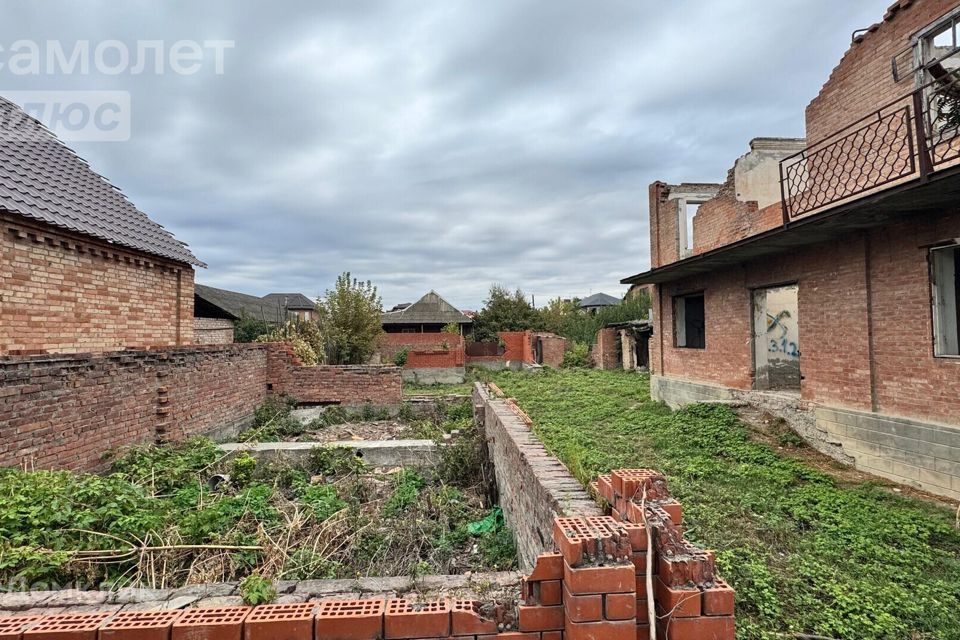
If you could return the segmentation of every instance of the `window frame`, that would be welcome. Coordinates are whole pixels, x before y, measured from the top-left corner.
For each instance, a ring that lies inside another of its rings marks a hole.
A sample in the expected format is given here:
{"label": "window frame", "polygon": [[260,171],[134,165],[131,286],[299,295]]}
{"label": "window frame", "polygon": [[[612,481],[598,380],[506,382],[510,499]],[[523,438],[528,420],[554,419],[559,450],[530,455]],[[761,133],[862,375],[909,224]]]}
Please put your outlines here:
{"label": "window frame", "polygon": [[[706,298],[705,291],[702,290],[675,295],[671,297],[672,303],[673,325],[673,348],[680,349],[706,350]],[[686,300],[692,298],[699,298],[702,300],[703,316],[702,345],[692,345],[688,344],[686,326],[687,328],[686,311]],[[680,344],[680,337],[681,333],[678,321],[681,316],[683,319],[683,340],[684,344]],[[683,304],[683,313],[678,313],[678,309],[682,300]]]}
{"label": "window frame", "polygon": [[[954,241],[949,243],[939,244],[929,248],[928,257],[930,292],[931,326],[931,341],[934,358],[960,360],[960,283],[960,242]],[[954,321],[957,325],[957,336],[953,339],[958,342],[955,352],[945,352],[945,347],[941,341],[944,308],[941,300],[944,294],[940,292],[941,285],[938,281],[937,275],[938,271],[937,256],[939,252],[954,252],[954,276],[953,307],[957,317]]]}

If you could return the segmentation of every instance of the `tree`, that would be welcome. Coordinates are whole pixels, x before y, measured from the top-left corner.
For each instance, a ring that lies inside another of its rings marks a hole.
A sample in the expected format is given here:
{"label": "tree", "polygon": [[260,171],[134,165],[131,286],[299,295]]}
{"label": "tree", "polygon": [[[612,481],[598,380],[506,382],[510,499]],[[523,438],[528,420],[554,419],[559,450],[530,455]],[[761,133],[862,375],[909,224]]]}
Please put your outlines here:
{"label": "tree", "polygon": [[291,320],[285,323],[273,327],[266,333],[257,338],[256,342],[286,342],[293,348],[294,352],[304,365],[311,366],[324,363],[326,356],[325,341],[316,323],[309,320]]}
{"label": "tree", "polygon": [[541,330],[543,323],[540,314],[527,300],[523,292],[519,288],[511,294],[503,285],[495,284],[490,287],[489,297],[484,303],[484,307],[475,316],[473,329],[475,341],[490,342],[497,340],[497,333],[503,331]]}
{"label": "tree", "polygon": [[608,324],[648,318],[650,306],[650,298],[647,291],[642,290],[628,297],[617,305],[603,308],[592,314],[580,309],[577,300],[565,301],[559,298],[550,301],[540,312],[545,329],[579,343],[594,344],[597,331]]}
{"label": "tree", "polygon": [[243,314],[234,324],[234,341],[240,343],[247,343],[255,341],[258,337],[268,333],[272,330],[273,326],[272,324],[263,320],[259,320],[247,314]]}
{"label": "tree", "polygon": [[369,281],[352,280],[350,272],[344,272],[337,279],[334,289],[326,291],[324,297],[317,301],[318,325],[326,344],[326,361],[332,364],[365,364],[379,346],[382,334],[382,303],[376,287]]}

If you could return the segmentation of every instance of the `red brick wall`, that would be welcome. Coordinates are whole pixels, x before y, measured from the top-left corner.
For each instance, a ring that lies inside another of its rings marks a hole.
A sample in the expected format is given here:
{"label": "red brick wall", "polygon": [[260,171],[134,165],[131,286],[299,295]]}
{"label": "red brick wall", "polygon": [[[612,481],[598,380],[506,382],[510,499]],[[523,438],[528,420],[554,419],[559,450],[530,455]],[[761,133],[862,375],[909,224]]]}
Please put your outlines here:
{"label": "red brick wall", "polygon": [[660,181],[650,184],[649,191],[649,197],[651,256],[651,267],[656,268],[679,260],[678,233],[678,200],[667,200],[668,192],[668,186]]}
{"label": "red brick wall", "polygon": [[465,340],[460,334],[442,333],[386,333],[380,349],[382,361],[386,363],[393,362],[395,354],[404,349],[408,350],[405,368],[448,368],[463,367],[465,363]]}
{"label": "red brick wall", "polygon": [[41,468],[100,469],[103,455],[115,447],[164,439],[177,439],[245,421],[269,393],[290,395],[302,402],[337,402],[347,405],[373,404],[392,407],[402,401],[400,370],[395,367],[302,367],[285,344],[233,344],[227,345],[89,354],[69,354],[0,358],[0,466],[31,464]]}
{"label": "red brick wall", "polygon": [[543,365],[558,368],[563,364],[563,359],[568,347],[568,340],[562,337],[551,334],[534,334],[541,340],[542,355]]}
{"label": "red brick wall", "polygon": [[452,348],[448,350],[416,351],[410,351],[404,368],[416,369],[429,368],[457,368],[465,366],[465,355],[463,349]]}
{"label": "red brick wall", "polygon": [[960,213],[947,216],[933,216],[917,221],[909,221],[872,233],[870,241],[871,255],[873,327],[878,409],[884,412],[906,416],[944,419],[953,424],[960,422],[960,358],[934,358],[933,353],[930,287],[926,246],[950,238],[960,237]]}
{"label": "red brick wall", "polygon": [[[922,217],[865,234],[859,233],[787,255],[760,260],[663,286],[654,298],[656,325],[651,345],[651,369],[658,374],[719,384],[740,389],[752,389],[751,289],[794,282],[799,284],[799,319],[803,399],[868,411],[872,407],[867,285],[867,257],[869,253],[874,363],[878,411],[913,417],[957,421],[957,399],[960,395],[960,359],[933,358],[929,278],[926,245],[960,235],[960,214]],[[704,291],[707,321],[705,349],[673,348],[672,295]]]}
{"label": "red brick wall", "polygon": [[22,351],[42,351],[57,353],[109,351],[131,347],[187,345],[193,343],[193,270],[189,265],[171,262],[55,231],[51,228],[29,224],[21,218],[0,214],[0,293],[0,354]]}
{"label": "red brick wall", "polygon": [[904,79],[899,85],[894,82],[891,70],[891,59],[907,47],[913,34],[934,22],[941,16],[958,6],[957,0],[902,0],[894,4],[874,30],[864,35],[859,41],[852,44],[819,93],[806,109],[807,139],[814,143],[829,135],[915,88],[912,78]]}
{"label": "red brick wall", "polygon": [[505,345],[505,350],[500,359],[506,361],[519,361],[527,363],[534,363],[534,357],[532,347],[532,333],[528,331],[520,331],[516,332],[499,332],[498,335]]}
{"label": "red brick wall", "polygon": [[617,336],[617,330],[612,328],[605,328],[598,331],[596,335],[596,342],[591,353],[595,367],[604,370],[620,368],[618,357],[619,348]]}
{"label": "red brick wall", "polygon": [[715,198],[701,205],[693,219],[694,239],[693,254],[700,254],[783,225],[782,206],[779,202],[758,210],[756,201],[744,202],[737,200],[734,173],[731,169],[726,181]]}
{"label": "red brick wall", "polygon": [[304,367],[294,355],[292,349],[282,344],[269,344],[268,380],[273,394],[289,396],[302,403],[339,403],[345,406],[358,406],[368,404],[380,406],[395,406],[402,403],[402,383],[399,366],[326,366]]}
{"label": "red brick wall", "polygon": [[102,466],[102,456],[111,449],[125,445],[153,441],[158,437],[178,438],[200,433],[208,429],[245,419],[266,395],[266,349],[259,345],[230,345],[223,346],[89,354],[79,354],[0,358],[0,466],[33,464],[40,468],[96,469]]}

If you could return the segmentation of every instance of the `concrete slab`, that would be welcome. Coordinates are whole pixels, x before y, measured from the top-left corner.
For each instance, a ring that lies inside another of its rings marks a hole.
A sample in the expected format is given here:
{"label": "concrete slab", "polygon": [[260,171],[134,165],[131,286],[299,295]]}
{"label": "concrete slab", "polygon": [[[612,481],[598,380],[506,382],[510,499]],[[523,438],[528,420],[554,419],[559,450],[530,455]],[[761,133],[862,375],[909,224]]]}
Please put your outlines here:
{"label": "concrete slab", "polygon": [[429,469],[435,467],[439,459],[438,446],[431,440],[391,440],[387,441],[337,441],[328,443],[302,442],[228,443],[219,444],[220,449],[231,455],[244,451],[259,460],[288,460],[295,463],[305,463],[308,459],[311,451],[317,447],[349,450],[362,459],[366,465],[373,467],[394,467],[399,466],[422,469]]}

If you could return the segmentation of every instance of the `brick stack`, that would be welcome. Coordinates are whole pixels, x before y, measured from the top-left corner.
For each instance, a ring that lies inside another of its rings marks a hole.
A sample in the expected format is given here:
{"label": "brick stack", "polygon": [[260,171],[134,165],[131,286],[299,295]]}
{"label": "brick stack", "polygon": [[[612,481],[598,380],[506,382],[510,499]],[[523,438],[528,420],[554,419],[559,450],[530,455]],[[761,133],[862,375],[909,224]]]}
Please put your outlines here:
{"label": "brick stack", "polygon": [[[682,506],[670,496],[665,477],[656,471],[645,469],[621,469],[600,477],[592,485],[598,496],[610,505],[613,520],[639,527],[645,531],[645,523],[649,521],[653,542],[653,583],[659,638],[670,640],[688,640],[694,638],[708,638],[714,640],[732,640],[734,636],[734,590],[716,575],[714,553],[699,549],[682,537]],[[646,592],[646,554],[635,554],[638,596],[649,596]],[[638,621],[646,623],[646,604],[645,599],[641,611],[638,607]]]}

